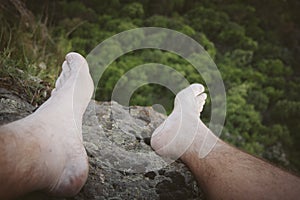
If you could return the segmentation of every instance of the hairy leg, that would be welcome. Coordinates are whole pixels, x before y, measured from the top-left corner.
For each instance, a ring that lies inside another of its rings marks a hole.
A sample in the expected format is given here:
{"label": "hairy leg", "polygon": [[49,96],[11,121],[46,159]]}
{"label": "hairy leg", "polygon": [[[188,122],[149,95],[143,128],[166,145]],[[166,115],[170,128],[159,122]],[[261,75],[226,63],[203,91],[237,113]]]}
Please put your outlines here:
{"label": "hairy leg", "polygon": [[0,127],[0,199],[11,199],[30,192],[40,190],[48,193],[52,195],[63,196],[72,196],[79,192],[79,191],[86,181],[88,173],[88,165],[86,152],[82,143],[82,132],[81,127],[83,114],[90,100],[93,90],[93,83],[91,78],[86,60],[80,55],[76,53],[69,53],[62,67],[62,72],[56,83],[56,87],[53,91],[51,96],[37,111],[25,118]]}
{"label": "hairy leg", "polygon": [[[300,195],[300,180],[299,178],[276,167],[262,160],[241,151],[231,146],[217,138],[205,125],[199,118],[205,99],[202,93],[204,91],[199,84],[194,84],[179,93],[176,97],[174,110],[164,123],[155,130],[150,143],[157,153],[165,157],[180,158],[190,169],[193,173],[209,199],[214,199],[297,199]],[[207,156],[201,157],[203,149],[205,152],[216,142],[214,147]],[[204,140],[208,143],[204,145]]]}

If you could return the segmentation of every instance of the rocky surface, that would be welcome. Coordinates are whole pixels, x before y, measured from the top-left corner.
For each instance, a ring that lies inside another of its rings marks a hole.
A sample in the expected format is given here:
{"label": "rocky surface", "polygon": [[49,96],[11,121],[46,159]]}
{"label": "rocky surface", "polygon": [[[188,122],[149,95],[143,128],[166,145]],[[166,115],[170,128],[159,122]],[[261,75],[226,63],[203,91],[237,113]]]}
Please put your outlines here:
{"label": "rocky surface", "polygon": [[[155,111],[150,107],[125,107],[120,105],[115,102],[105,102],[101,103],[92,100],[84,116],[83,130],[84,144],[88,153],[90,166],[89,176],[87,182],[78,195],[71,198],[57,198],[49,197],[39,193],[31,194],[19,200],[35,200],[39,199],[52,200],[61,200],[65,199],[76,200],[96,200],[108,199],[112,200],[125,199],[193,199],[203,199],[203,194],[197,186],[196,182],[189,170],[179,161],[173,163],[168,165],[157,155],[153,151],[150,146],[150,138],[153,131],[165,118],[165,116]],[[31,105],[25,102],[14,94],[4,89],[0,89],[0,123],[4,124],[23,117],[31,113],[34,109]]]}
{"label": "rocky surface", "polygon": [[17,120],[26,116],[30,114],[34,109],[34,107],[30,104],[23,100],[14,93],[5,89],[1,88],[0,89],[0,125],[13,121]]}

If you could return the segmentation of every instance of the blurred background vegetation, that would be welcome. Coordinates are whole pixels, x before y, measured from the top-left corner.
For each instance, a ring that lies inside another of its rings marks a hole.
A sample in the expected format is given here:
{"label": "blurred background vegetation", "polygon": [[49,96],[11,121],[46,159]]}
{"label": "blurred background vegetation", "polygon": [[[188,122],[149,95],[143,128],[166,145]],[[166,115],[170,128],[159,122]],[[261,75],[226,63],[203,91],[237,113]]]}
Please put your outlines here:
{"label": "blurred background vegetation", "polygon": [[[48,97],[60,70],[60,66],[66,53],[70,51],[77,51],[85,56],[98,44],[107,38],[122,31],[138,27],[150,26],[163,27],[179,31],[193,38],[203,46],[214,60],[221,72],[225,84],[227,95],[227,115],[225,128],[222,135],[223,139],[248,152],[262,157],[291,170],[300,172],[300,66],[300,23],[300,2],[296,0],[153,0],[91,0],[87,1],[73,0],[25,0],[0,0],[0,7],[0,87],[8,88],[15,91],[33,105],[38,106]],[[149,62],[161,63],[172,67],[183,74],[191,82],[201,82],[202,78],[188,63],[178,56],[171,53],[155,50],[146,50],[126,54],[110,65],[101,80],[97,90],[96,99],[102,101],[110,100],[112,89],[122,75],[135,66]],[[149,84],[137,90],[131,100],[132,105],[153,105],[158,97],[164,95],[164,105],[168,113],[172,108],[173,94],[165,88],[157,85]],[[205,109],[204,114],[204,120],[209,121],[209,110]]]}

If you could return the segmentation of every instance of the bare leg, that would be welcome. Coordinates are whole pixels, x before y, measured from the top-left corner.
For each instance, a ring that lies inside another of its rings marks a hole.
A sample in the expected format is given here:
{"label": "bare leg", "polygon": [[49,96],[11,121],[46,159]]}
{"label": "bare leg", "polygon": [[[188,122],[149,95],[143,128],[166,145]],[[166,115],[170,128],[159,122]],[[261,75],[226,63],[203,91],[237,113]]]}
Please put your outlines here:
{"label": "bare leg", "polygon": [[88,165],[86,152],[82,143],[82,133],[81,126],[83,114],[90,100],[93,90],[93,84],[89,72],[88,66],[84,58],[76,53],[70,53],[66,56],[66,60],[63,64],[63,70],[49,99],[34,113],[25,118],[0,127],[0,199],[11,199],[30,192],[40,190],[48,193],[52,195],[63,196],[72,196],[79,192],[79,191],[86,181],[88,173]]}
{"label": "bare leg", "polygon": [[[188,138],[190,133],[196,130],[196,134],[192,143],[180,157],[183,162],[188,166],[193,173],[209,199],[215,199],[298,199],[300,195],[300,179],[262,160],[252,156],[237,149],[216,138],[212,132],[205,126],[199,118],[200,112],[198,114],[199,124],[195,128],[195,124],[191,124],[190,131],[179,132],[179,134],[183,134],[177,142],[175,147],[162,148],[171,140],[177,140],[172,133],[177,132],[178,122],[179,116],[186,119],[181,123],[191,123],[193,115],[186,115],[187,111],[176,111],[176,101],[174,110],[163,126],[159,127],[152,138],[151,144],[158,154],[163,156],[172,157],[179,154],[175,151],[179,151],[184,148],[180,142],[183,138]],[[206,132],[210,138],[219,140],[212,151],[205,158],[199,158],[199,152]],[[202,95],[198,92],[189,95],[185,94],[196,90],[192,90],[184,89],[185,96],[180,93],[176,96],[177,100],[183,101],[193,95],[195,99],[194,110],[187,110],[192,113],[197,110],[201,111],[201,107],[204,103],[198,101],[204,101],[204,98],[198,98]],[[184,103],[181,101],[182,110],[192,108],[188,106],[184,108]],[[198,91],[203,91],[199,85]],[[193,85],[189,87],[197,87],[197,85]]]}

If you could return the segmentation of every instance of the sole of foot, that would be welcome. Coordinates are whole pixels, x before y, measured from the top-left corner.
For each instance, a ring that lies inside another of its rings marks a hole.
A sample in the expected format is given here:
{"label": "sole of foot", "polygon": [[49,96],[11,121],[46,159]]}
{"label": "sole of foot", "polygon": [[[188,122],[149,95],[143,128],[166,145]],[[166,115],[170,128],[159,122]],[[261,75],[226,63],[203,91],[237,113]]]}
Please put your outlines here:
{"label": "sole of foot", "polygon": [[73,196],[78,193],[86,181],[88,174],[88,161],[86,152],[82,142],[82,117],[87,106],[91,98],[94,88],[92,79],[89,73],[89,68],[85,59],[79,53],[68,53],[62,67],[62,71],[55,84],[55,88],[52,92],[51,96],[32,116],[33,120],[43,125],[43,133],[36,133],[42,135],[41,144],[43,144],[45,162],[47,166],[44,173],[52,174],[48,181],[49,183],[45,191],[49,194],[55,196]]}

